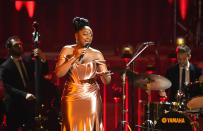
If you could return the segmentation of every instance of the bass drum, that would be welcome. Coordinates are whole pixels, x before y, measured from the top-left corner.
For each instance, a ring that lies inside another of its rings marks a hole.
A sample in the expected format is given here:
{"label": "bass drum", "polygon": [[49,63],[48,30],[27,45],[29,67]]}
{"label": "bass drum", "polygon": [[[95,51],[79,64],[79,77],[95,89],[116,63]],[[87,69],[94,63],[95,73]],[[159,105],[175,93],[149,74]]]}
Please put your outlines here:
{"label": "bass drum", "polygon": [[177,112],[176,112],[173,111],[169,112],[161,116],[159,120],[158,119],[156,126],[155,124],[155,129],[158,129],[162,131],[193,131],[193,126],[191,125],[191,121],[185,114]]}

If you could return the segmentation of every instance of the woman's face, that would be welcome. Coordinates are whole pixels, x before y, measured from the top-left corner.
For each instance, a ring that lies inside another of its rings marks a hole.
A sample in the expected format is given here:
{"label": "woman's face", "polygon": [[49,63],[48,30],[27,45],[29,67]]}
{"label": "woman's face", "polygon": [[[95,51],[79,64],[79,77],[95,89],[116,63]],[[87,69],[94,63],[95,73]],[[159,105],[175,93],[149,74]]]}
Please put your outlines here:
{"label": "woman's face", "polygon": [[88,26],[86,26],[80,30],[79,31],[75,33],[75,37],[77,41],[77,45],[78,44],[82,47],[86,46],[87,43],[91,44],[92,42],[93,37],[93,33],[90,27]]}

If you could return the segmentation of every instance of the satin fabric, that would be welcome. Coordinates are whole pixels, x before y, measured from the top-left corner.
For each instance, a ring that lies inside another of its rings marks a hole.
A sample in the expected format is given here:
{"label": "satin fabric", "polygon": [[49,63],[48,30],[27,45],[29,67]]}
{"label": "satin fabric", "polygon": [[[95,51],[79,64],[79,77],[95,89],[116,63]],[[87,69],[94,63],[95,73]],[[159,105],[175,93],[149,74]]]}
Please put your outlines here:
{"label": "satin fabric", "polygon": [[67,79],[63,92],[61,106],[62,115],[63,119],[62,124],[62,131],[103,131],[102,104],[99,86],[95,79],[98,64],[102,64],[102,62],[97,61],[93,61],[85,64],[73,64],[69,72],[68,71]]}

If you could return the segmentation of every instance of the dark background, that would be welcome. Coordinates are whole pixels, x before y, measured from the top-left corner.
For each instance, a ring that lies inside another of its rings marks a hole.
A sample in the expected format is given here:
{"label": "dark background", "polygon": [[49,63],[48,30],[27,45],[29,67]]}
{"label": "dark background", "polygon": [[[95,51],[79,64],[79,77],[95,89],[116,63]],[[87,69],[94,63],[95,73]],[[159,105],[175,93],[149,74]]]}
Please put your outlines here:
{"label": "dark background", "polygon": [[[147,41],[154,41],[159,46],[163,46],[174,45],[173,36],[174,27],[173,29],[174,17],[174,3],[168,2],[173,0],[121,0],[104,0],[100,1],[94,0],[37,0],[35,9],[34,18],[29,18],[25,7],[24,5],[20,11],[16,11],[15,6],[15,0],[0,0],[0,44],[1,50],[4,48],[5,42],[10,35],[19,35],[23,40],[25,44],[24,47],[28,53],[32,47],[32,24],[33,20],[37,20],[40,25],[41,43],[40,47],[46,52],[51,52],[58,53],[64,44],[70,44],[75,42],[74,37],[74,33],[72,25],[72,20],[75,16],[84,17],[89,20],[94,33],[94,40],[92,46],[101,50],[106,55],[114,55],[123,45],[128,44],[135,46]],[[180,16],[180,11],[179,0],[177,2],[177,22],[181,24],[183,27],[177,26],[177,37],[181,36],[187,38],[189,44],[193,47],[198,47],[202,43],[195,44],[194,40],[195,36],[197,21],[197,0],[192,0],[188,1],[188,6],[186,14],[186,19],[182,20]]]}
{"label": "dark background", "polygon": [[74,33],[72,25],[72,20],[75,16],[84,17],[89,20],[94,33],[94,40],[92,46],[101,50],[112,56],[115,49],[120,47],[124,44],[129,44],[134,45],[142,43],[140,42],[153,41],[160,45],[173,44],[171,43],[173,32],[173,4],[169,4],[167,0],[119,0],[104,0],[100,1],[96,0],[40,0],[36,2],[34,17],[29,19],[25,6],[18,12],[15,8],[14,0],[0,0],[0,46],[3,50],[7,38],[12,35],[19,35],[25,43],[24,47],[26,51],[30,51],[32,43],[32,24],[33,20],[37,20],[40,25],[41,43],[40,47],[46,52],[53,52],[58,53],[64,44],[74,43]]}

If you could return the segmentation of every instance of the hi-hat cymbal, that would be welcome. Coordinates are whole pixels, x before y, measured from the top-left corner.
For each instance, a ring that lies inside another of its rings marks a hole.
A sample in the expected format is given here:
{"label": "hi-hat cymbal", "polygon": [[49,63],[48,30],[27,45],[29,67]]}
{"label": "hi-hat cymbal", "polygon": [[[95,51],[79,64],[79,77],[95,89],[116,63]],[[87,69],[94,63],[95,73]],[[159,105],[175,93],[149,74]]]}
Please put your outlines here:
{"label": "hi-hat cymbal", "polygon": [[[136,74],[138,75],[134,76],[134,83],[136,87],[141,88],[147,90],[163,90],[167,89],[171,87],[171,82],[166,78],[160,75],[152,74]],[[149,84],[148,86],[146,85]]]}

